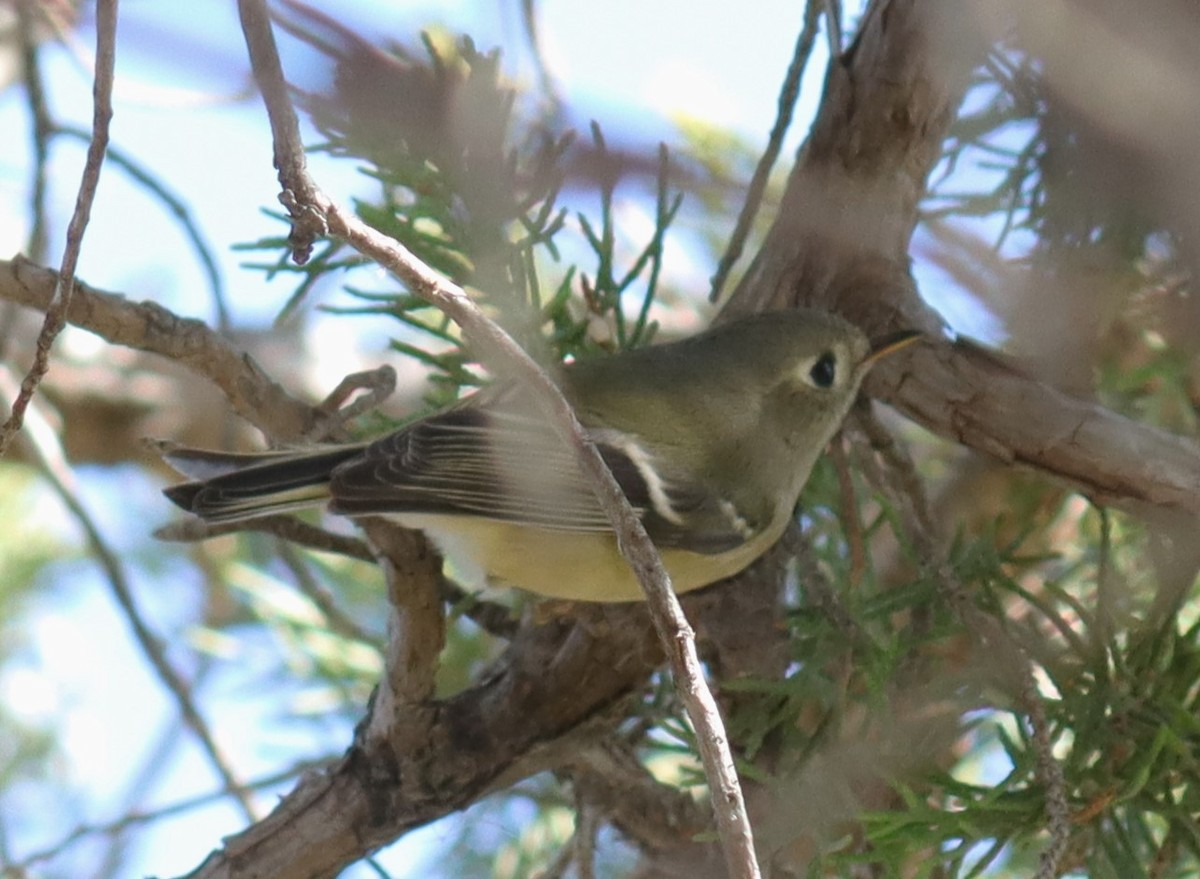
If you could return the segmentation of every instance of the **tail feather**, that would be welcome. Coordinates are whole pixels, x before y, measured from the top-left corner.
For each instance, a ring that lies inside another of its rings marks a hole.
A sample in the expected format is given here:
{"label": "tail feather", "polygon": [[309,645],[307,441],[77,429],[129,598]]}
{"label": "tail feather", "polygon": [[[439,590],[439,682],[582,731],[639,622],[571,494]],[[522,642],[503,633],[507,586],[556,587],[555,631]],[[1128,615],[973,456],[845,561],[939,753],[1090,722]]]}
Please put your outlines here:
{"label": "tail feather", "polygon": [[170,487],[164,490],[165,496],[180,507],[214,523],[237,521],[315,505],[328,499],[330,474],[338,464],[360,453],[361,445],[304,452],[270,452],[257,455],[231,455],[186,449],[174,449],[168,453],[168,462],[186,475],[201,475],[213,473],[217,475]]}
{"label": "tail feather", "polygon": [[146,441],[171,468],[181,475],[196,481],[202,481],[276,461],[292,460],[309,454],[320,454],[327,450],[311,451],[285,450],[245,453],[212,451],[181,446],[168,441]]}

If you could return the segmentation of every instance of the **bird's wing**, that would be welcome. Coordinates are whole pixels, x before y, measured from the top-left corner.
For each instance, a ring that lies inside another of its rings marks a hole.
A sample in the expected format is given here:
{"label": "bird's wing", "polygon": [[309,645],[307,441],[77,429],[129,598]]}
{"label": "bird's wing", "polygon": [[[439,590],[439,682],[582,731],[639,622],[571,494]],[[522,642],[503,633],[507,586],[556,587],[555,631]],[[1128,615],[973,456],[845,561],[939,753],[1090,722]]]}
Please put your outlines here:
{"label": "bird's wing", "polygon": [[[334,469],[331,481],[331,510],[348,515],[425,513],[479,516],[561,531],[604,533],[611,528],[571,450],[536,414],[516,412],[501,406],[463,406],[431,416],[366,446],[361,454]],[[713,554],[735,549],[759,530],[742,518],[728,501],[717,498],[697,484],[668,475],[633,438],[617,431],[592,430],[592,438],[656,545]]]}

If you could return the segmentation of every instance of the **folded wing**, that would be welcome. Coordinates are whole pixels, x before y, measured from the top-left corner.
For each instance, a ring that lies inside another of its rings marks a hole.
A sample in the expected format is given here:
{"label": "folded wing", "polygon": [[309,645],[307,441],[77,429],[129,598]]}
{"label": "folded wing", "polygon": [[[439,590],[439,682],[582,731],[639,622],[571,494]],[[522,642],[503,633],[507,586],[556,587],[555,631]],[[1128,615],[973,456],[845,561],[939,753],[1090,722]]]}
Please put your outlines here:
{"label": "folded wing", "polygon": [[[429,417],[366,446],[359,455],[335,467],[329,484],[332,511],[348,515],[423,513],[480,516],[555,530],[602,533],[612,530],[572,452],[536,414],[523,414],[499,407],[460,407]],[[733,550],[758,532],[728,501],[710,494],[702,486],[675,476],[641,447],[633,437],[601,429],[591,436],[656,545],[712,554]]]}

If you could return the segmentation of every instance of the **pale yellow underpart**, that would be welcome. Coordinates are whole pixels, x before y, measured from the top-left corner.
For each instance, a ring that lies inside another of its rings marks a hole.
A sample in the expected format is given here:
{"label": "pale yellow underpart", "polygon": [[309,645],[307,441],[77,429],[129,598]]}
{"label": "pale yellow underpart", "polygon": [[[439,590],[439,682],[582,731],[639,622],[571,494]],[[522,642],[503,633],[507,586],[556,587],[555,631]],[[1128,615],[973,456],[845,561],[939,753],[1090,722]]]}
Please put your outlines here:
{"label": "pale yellow underpart", "polygon": [[[605,533],[583,533],[537,528],[487,519],[424,514],[406,514],[388,516],[407,527],[423,530],[456,566],[469,586],[498,585],[514,586],[552,598],[601,602],[643,600],[644,594],[631,569],[617,549],[615,536]],[[677,593],[693,590],[740,572],[771,546],[780,537],[789,517],[784,516],[772,527],[732,551],[712,556],[676,549],[664,549],[661,554]]]}

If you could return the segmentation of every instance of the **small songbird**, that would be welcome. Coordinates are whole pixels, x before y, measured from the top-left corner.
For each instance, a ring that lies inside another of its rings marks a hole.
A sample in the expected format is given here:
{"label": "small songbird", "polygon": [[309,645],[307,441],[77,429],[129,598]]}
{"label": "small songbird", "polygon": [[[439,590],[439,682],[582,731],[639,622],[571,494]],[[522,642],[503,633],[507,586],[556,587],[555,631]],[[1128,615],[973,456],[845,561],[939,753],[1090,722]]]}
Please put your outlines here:
{"label": "small songbird", "polygon": [[[898,333],[872,346],[858,328],[829,313],[797,309],[741,318],[685,340],[576,361],[562,366],[561,387],[660,551],[677,593],[689,591],[740,572],[781,537],[816,459],[841,424],[868,370],[879,358],[919,338],[916,332]],[[168,463],[193,480],[164,491],[175,504],[211,522],[231,522],[324,503],[330,511],[349,516],[382,516],[425,532],[468,580],[495,582],[558,598],[604,602],[637,600],[644,596],[572,451],[547,423],[529,392],[517,383],[497,383],[448,408],[369,443],[239,455],[177,449],[166,452]]]}

